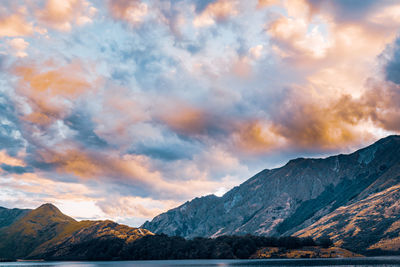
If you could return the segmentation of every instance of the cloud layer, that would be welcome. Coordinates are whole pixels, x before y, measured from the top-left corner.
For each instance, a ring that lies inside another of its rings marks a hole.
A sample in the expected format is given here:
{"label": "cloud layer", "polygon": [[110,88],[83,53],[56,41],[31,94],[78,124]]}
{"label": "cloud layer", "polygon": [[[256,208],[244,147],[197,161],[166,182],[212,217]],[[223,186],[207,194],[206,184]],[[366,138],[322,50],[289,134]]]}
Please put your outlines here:
{"label": "cloud layer", "polygon": [[295,156],[321,156],[339,152],[348,152],[388,134],[400,132],[400,43],[398,36],[400,5],[392,0],[372,1],[264,0],[254,1],[219,0],[203,1],[135,0],[101,1],[3,1],[0,10],[0,166],[0,206],[34,207],[43,202],[55,202],[64,211],[78,218],[108,218],[137,226],[145,220],[194,197],[206,194],[221,194],[263,169],[277,166]]}

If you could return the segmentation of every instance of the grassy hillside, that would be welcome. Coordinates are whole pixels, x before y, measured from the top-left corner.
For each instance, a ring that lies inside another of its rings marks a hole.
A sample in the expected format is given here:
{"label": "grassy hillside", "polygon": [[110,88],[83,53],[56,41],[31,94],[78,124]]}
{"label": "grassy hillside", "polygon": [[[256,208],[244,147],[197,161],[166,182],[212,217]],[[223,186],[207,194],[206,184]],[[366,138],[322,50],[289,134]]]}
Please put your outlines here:
{"label": "grassy hillside", "polygon": [[[141,237],[152,233],[146,230],[142,229],[133,228],[110,221],[83,221],[79,222],[70,217],[63,214],[58,208],[51,204],[45,204],[34,210],[29,211],[9,225],[0,229],[0,258],[16,259],[29,258],[40,258],[61,255],[77,255],[73,250],[74,247],[90,242],[96,247],[95,243],[112,240],[118,240],[123,243],[129,243]],[[79,252],[84,256],[87,251]]]}

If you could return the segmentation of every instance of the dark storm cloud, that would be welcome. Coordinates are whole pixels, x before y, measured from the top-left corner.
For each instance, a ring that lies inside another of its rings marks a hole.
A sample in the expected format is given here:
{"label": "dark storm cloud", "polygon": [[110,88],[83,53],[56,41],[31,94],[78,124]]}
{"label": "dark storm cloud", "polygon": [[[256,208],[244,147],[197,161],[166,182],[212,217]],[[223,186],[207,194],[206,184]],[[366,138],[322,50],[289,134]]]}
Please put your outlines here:
{"label": "dark storm cloud", "polygon": [[87,113],[83,112],[76,112],[66,118],[64,122],[72,129],[76,131],[75,140],[85,145],[86,146],[98,148],[102,148],[107,146],[107,142],[97,136],[94,131],[95,125],[91,118]]}
{"label": "dark storm cloud", "polygon": [[193,142],[183,140],[167,141],[153,142],[142,143],[135,145],[135,147],[129,151],[129,153],[138,154],[142,154],[152,158],[160,159],[164,161],[171,161],[183,159],[192,159],[193,155],[200,152],[202,148],[200,144]]}
{"label": "dark storm cloud", "polygon": [[28,173],[32,173],[34,171],[32,167],[13,166],[11,165],[5,164],[1,164],[0,167],[5,171],[9,173],[21,174]]}
{"label": "dark storm cloud", "polygon": [[386,79],[397,84],[400,84],[400,39],[397,39],[392,48],[392,53],[391,57],[387,62],[384,70],[385,72]]}
{"label": "dark storm cloud", "polygon": [[395,2],[392,0],[381,1],[371,0],[337,0],[333,1],[315,0],[307,0],[315,9],[329,9],[331,13],[335,15],[336,20],[339,22],[352,21],[356,21],[361,19],[368,15],[372,11],[378,6],[383,6],[381,5],[393,3]]}
{"label": "dark storm cloud", "polygon": [[19,130],[19,121],[16,115],[16,111],[10,99],[4,95],[0,94],[0,150],[4,149],[11,155],[15,155],[24,145],[24,141],[21,136],[21,132]]}
{"label": "dark storm cloud", "polygon": [[206,9],[209,4],[216,2],[216,0],[194,0],[194,3],[196,7],[196,12],[199,13],[200,13]]}

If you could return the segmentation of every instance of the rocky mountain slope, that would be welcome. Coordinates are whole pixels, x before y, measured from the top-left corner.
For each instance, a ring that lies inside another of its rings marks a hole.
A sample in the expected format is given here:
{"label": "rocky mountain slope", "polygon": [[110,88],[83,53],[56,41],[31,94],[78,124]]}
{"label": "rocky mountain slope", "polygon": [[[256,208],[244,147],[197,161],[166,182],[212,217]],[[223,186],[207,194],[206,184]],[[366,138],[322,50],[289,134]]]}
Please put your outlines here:
{"label": "rocky mountain slope", "polygon": [[18,219],[24,215],[31,210],[27,209],[19,209],[15,208],[13,209],[9,209],[2,207],[0,207],[0,228],[7,226],[11,224]]}
{"label": "rocky mountain slope", "polygon": [[[335,243],[339,246],[366,253],[371,253],[375,250],[398,251],[400,248],[400,185],[396,185],[387,189],[369,196],[350,205],[341,207],[332,212],[306,228],[299,231],[294,235],[301,236],[312,236],[316,238],[323,236],[330,236]],[[400,182],[400,176],[397,176],[399,180]]]}
{"label": "rocky mountain slope", "polygon": [[[162,233],[187,237],[204,236],[218,236],[228,234],[243,234],[248,233],[260,235],[271,235],[275,236],[295,234],[317,236],[328,234],[338,240],[343,237],[336,232],[346,228],[339,219],[342,214],[348,214],[349,225],[357,212],[363,214],[367,212],[368,205],[363,206],[362,202],[368,203],[368,198],[373,197],[381,199],[375,203],[386,203],[386,199],[397,194],[400,183],[400,136],[390,136],[380,140],[372,145],[348,155],[339,155],[321,159],[307,159],[301,158],[289,161],[285,166],[275,169],[262,171],[239,186],[234,188],[221,197],[217,197],[213,195],[195,199],[165,213],[158,215],[150,222],[146,222],[142,227],[156,233]],[[368,242],[364,242],[357,248],[361,250],[369,248],[382,238],[391,237],[391,230],[387,229],[398,220],[400,213],[399,209],[391,209],[391,216],[386,215],[386,208],[374,210],[378,215],[376,220],[384,229],[377,230],[378,239]],[[347,241],[358,240],[353,236],[358,236],[362,239],[368,238],[368,229],[361,228],[350,233],[353,237]],[[332,230],[326,224],[331,219],[337,221],[337,230]],[[373,215],[371,212],[371,216],[365,215],[364,221]]]}
{"label": "rocky mountain slope", "polygon": [[[115,223],[111,221],[83,221],[79,222],[65,215],[57,208],[51,204],[45,204],[34,210],[23,211],[25,214],[17,216],[14,222],[4,227],[0,228],[0,258],[18,259],[19,258],[59,258],[89,259],[91,251],[107,241],[104,250],[111,249],[113,241],[121,245],[129,243],[139,238],[152,233],[144,229],[133,228]],[[82,249],[90,242],[91,248],[86,250]],[[101,253],[97,252],[96,257],[101,257]],[[103,251],[104,256],[108,256],[107,251]],[[79,251],[76,251],[75,247],[80,247]]]}

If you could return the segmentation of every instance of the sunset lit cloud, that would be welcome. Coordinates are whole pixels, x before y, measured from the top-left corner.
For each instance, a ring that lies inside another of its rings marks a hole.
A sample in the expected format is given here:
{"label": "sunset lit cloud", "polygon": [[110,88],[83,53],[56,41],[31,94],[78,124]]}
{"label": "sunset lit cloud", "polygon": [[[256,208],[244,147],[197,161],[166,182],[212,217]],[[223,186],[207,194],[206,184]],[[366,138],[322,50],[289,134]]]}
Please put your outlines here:
{"label": "sunset lit cloud", "polygon": [[227,0],[193,0],[183,1],[161,0],[108,1],[76,0],[0,1],[0,187],[0,206],[33,208],[44,202],[52,202],[74,218],[110,219],[136,226],[158,214],[195,197],[210,194],[220,195],[263,169],[280,166],[293,157],[324,156],[352,151],[386,135],[400,133],[400,7],[398,2],[390,0],[374,1],[264,0],[245,1]]}

